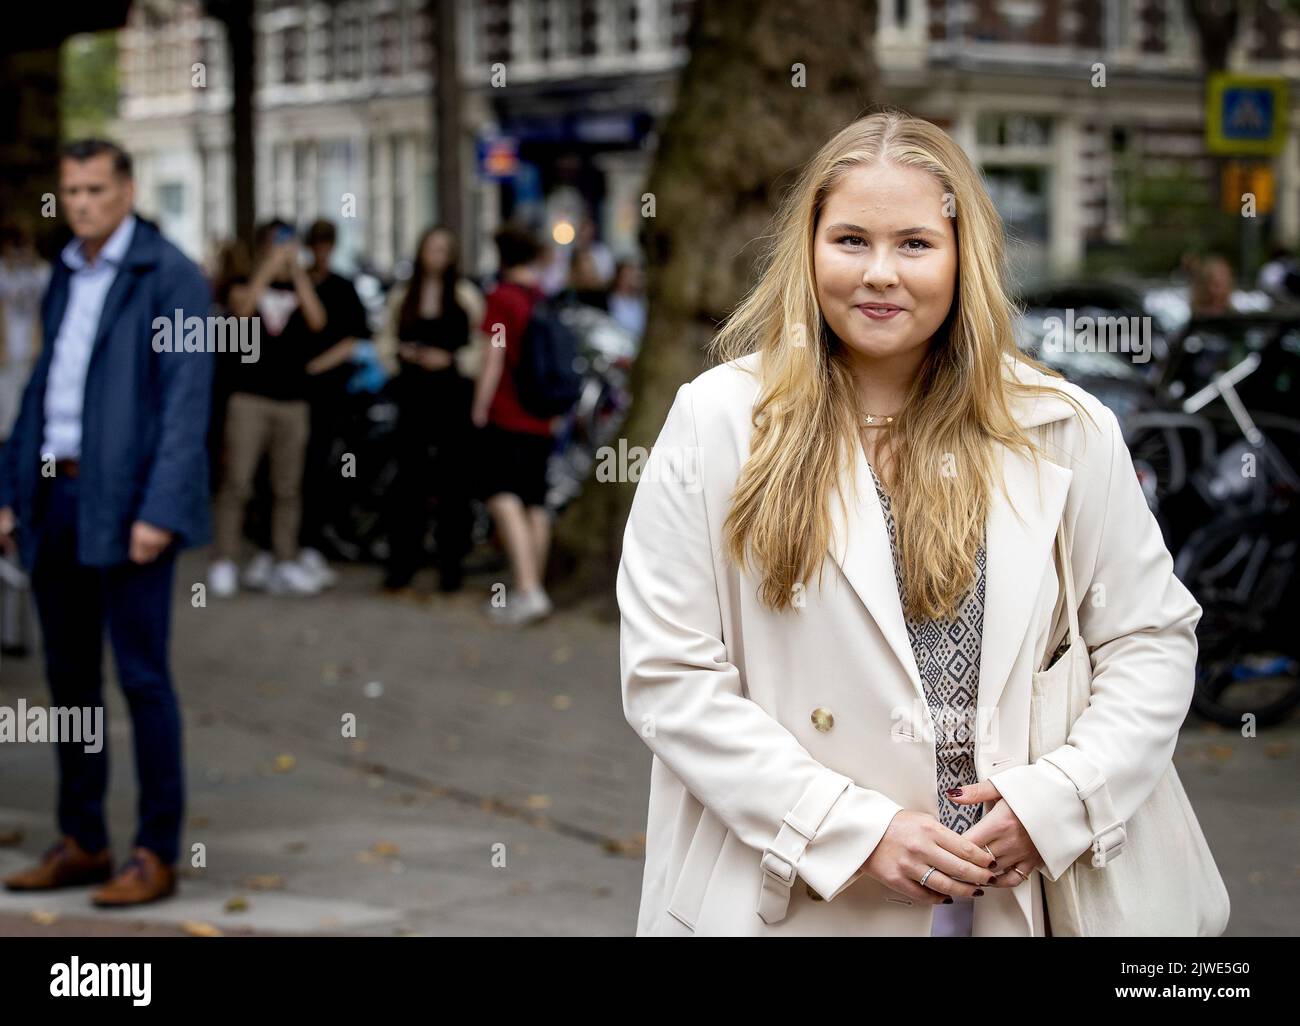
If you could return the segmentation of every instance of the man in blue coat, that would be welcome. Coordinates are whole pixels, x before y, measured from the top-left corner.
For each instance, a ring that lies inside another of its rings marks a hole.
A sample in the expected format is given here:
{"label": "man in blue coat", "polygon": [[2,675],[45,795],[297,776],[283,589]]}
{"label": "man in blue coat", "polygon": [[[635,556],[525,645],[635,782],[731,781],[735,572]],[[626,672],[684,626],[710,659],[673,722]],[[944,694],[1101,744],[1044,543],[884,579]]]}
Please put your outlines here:
{"label": "man in blue coat", "polygon": [[98,745],[58,738],[58,840],[32,868],[4,880],[12,890],[35,890],[106,882],[92,897],[99,906],[134,905],[173,894],[184,808],[181,718],[167,663],[171,597],[178,549],[210,540],[206,438],[214,357],[210,351],[184,352],[179,344],[156,352],[154,318],[207,318],[211,293],[200,271],[149,222],[133,214],[134,188],[130,155],[111,142],[84,139],[66,146],[60,164],[59,203],[74,235],[55,267],[42,308],[44,345],[24,394],[18,419],[0,462],[0,546],[17,547],[30,575],[43,635],[47,676],[53,709],[102,709],[102,639],[107,627],[120,683],[132,715],[139,819],[132,855],[115,876],[103,809],[109,771],[103,730]]}

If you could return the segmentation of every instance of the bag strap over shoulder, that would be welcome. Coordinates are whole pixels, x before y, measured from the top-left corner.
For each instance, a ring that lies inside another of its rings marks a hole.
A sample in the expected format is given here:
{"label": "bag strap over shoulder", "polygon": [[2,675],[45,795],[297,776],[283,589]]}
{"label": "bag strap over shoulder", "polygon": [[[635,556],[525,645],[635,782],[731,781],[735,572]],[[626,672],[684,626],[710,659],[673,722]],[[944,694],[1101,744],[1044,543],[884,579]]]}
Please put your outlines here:
{"label": "bag strap over shoulder", "polygon": [[1081,637],[1078,615],[1078,605],[1074,583],[1065,523],[1064,510],[1057,530],[1055,550],[1058,571],[1063,581],[1069,628],[1068,640],[1071,645],[1075,644]]}
{"label": "bag strap over shoulder", "polygon": [[[1053,554],[1058,577],[1063,583],[1068,625],[1068,632],[1063,640],[1072,646],[1081,637],[1077,611],[1078,605],[1072,571],[1072,565],[1069,553],[1071,546],[1063,511],[1058,524]],[[1038,426],[1039,448],[1045,450],[1049,445],[1049,424],[1043,424]],[[1053,632],[1048,641],[1055,636]],[[1057,622],[1053,618],[1053,626]]]}
{"label": "bag strap over shoulder", "polygon": [[[1124,824],[1116,814],[1105,778],[1082,751],[1068,744],[1039,758],[1063,772],[1074,786],[1085,806],[1090,828],[1094,834],[1092,846],[1092,865],[1100,869],[1120,854],[1127,837]],[[1078,606],[1070,556],[1070,549],[1064,511],[1058,524],[1054,549],[1058,572],[1062,580],[1069,628],[1071,698],[1076,687],[1081,692],[1091,692],[1091,665],[1079,625]],[[1040,430],[1040,436],[1046,441],[1045,424]],[[1081,700],[1079,714],[1087,705],[1087,700]],[[1076,683],[1075,674],[1082,676]]]}

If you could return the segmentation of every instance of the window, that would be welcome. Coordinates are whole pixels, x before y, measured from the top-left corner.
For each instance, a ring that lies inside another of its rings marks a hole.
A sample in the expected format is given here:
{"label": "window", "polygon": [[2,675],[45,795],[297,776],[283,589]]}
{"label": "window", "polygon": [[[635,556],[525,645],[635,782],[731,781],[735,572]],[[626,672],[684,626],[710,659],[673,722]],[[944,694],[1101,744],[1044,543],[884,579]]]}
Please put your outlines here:
{"label": "window", "polygon": [[480,24],[483,44],[484,58],[487,64],[508,63],[512,56],[511,41],[510,0],[490,0],[480,7]]}
{"label": "window", "polygon": [[578,45],[579,53],[583,56],[595,56],[598,51],[598,13],[595,0],[579,0],[577,17],[578,25]]}
{"label": "window", "polygon": [[302,83],[305,77],[305,32],[301,26],[292,26],[284,29],[280,34],[281,54],[281,78],[284,83]]}
{"label": "window", "polygon": [[363,33],[364,27],[361,19],[353,8],[336,8],[335,41],[338,56],[336,77],[346,79],[359,79],[362,75]]}
{"label": "window", "polygon": [[1033,166],[999,167],[984,168],[987,190],[996,208],[1006,224],[1013,242],[1043,245],[1048,241],[1048,173],[1046,168]]}
{"label": "window", "polygon": [[316,32],[315,41],[317,68],[317,75],[320,81],[333,81],[336,75],[335,44],[335,24],[331,17],[318,24]]}
{"label": "window", "polygon": [[1023,115],[1005,115],[993,113],[982,113],[977,120],[977,138],[979,145],[995,147],[1044,147],[1050,145],[1052,140],[1052,122],[1050,117]]}
{"label": "window", "polygon": [[184,213],[184,198],[185,190],[183,182],[163,182],[158,187],[158,201],[160,214],[165,220],[172,221],[180,218]]}
{"label": "window", "polygon": [[385,10],[371,17],[371,22],[374,34],[373,73],[379,77],[389,77],[397,74],[400,69],[400,48],[398,14],[392,10]]}
{"label": "window", "polygon": [[617,5],[615,30],[616,48],[619,53],[637,53],[639,43],[637,35],[639,10],[636,0],[623,0]]}

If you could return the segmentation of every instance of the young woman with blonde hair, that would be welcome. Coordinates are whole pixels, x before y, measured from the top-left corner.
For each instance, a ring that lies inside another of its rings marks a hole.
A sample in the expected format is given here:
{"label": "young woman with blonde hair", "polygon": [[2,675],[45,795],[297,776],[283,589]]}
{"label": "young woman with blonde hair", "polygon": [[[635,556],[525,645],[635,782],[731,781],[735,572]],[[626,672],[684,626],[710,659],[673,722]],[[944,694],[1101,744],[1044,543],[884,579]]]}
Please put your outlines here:
{"label": "young woman with blonde hair", "polygon": [[624,713],[654,754],[638,934],[1047,935],[1040,878],[1056,880],[1095,840],[1078,789],[1059,767],[1028,757],[1031,685],[1069,631],[1053,544],[1064,526],[1082,636],[1092,653],[1092,700],[1061,749],[1103,778],[1120,818],[1134,814],[1167,766],[1192,693],[1199,605],[1177,579],[1113,415],[1093,397],[1021,353],[1014,345],[1001,222],[971,160],[940,127],[892,110],[858,119],[825,143],[783,200],[758,281],[714,339],[719,364],[680,388],[637,487],[618,576]]}

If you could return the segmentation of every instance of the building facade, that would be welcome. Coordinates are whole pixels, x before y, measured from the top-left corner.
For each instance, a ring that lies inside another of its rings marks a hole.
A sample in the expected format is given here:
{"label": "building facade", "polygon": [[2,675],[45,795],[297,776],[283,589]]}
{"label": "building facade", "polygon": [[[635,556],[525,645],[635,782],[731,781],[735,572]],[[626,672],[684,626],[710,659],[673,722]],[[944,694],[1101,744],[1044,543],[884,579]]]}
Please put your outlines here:
{"label": "building facade", "polygon": [[[888,99],[947,128],[984,171],[989,189],[1010,228],[1017,280],[1023,283],[1076,273],[1091,248],[1122,243],[1140,229],[1131,215],[1122,171],[1139,165],[1145,172],[1177,167],[1210,188],[1215,166],[1205,147],[1204,77],[1197,28],[1189,22],[1183,0],[881,0],[876,41]],[[1300,22],[1275,0],[1262,0],[1241,22],[1227,62],[1230,70],[1285,77],[1292,86],[1300,77]],[[1291,113],[1285,151],[1274,163],[1277,201],[1273,235],[1293,243],[1300,237],[1300,153],[1295,135],[1300,119]]]}
{"label": "building facade", "polygon": [[[1132,229],[1119,169],[1135,160],[1148,168],[1175,162],[1208,182],[1214,167],[1203,146],[1203,81],[1196,28],[1187,21],[1183,0],[879,0],[875,44],[885,100],[944,125],[983,169],[991,193],[1011,230],[1018,279],[1073,273],[1091,247],[1122,242]],[[516,209],[534,210],[552,225],[589,214],[611,249],[633,252],[656,124],[671,106],[677,70],[685,63],[691,0],[463,0],[459,10],[459,71],[464,101],[462,151],[467,265],[482,272],[492,265],[487,238],[502,215]],[[406,258],[437,207],[431,70],[435,49],[425,0],[259,0],[257,10],[256,216],[281,216],[300,224],[320,215],[337,221],[344,263],[363,255],[384,271]],[[116,133],[138,158],[141,209],[152,214],[196,257],[232,232],[228,75],[222,27],[190,0],[160,8],[138,0],[120,37],[122,97]],[[1300,79],[1300,23],[1266,0],[1243,20],[1228,62],[1231,68]],[[1276,235],[1294,242],[1300,235],[1300,160],[1292,118],[1286,151],[1277,161]],[[481,175],[488,150],[505,143],[509,179]]]}
{"label": "building facade", "polygon": [[[649,169],[651,125],[669,106],[676,71],[684,61],[690,4],[674,0],[638,0],[632,3],[503,0],[460,4],[458,49],[463,99],[463,223],[471,227],[464,245],[472,268],[486,269],[492,258],[485,243],[506,207],[545,200],[547,195],[582,196],[602,238],[616,250],[629,253],[636,247],[639,188]],[[437,210],[432,68],[436,50],[425,0],[352,0],[340,3],[258,0],[256,18],[256,218],[279,216],[301,225],[320,215],[338,223],[340,261],[346,266],[362,256],[384,272],[410,257],[419,235]],[[197,259],[233,233],[229,76],[224,29],[193,0],[161,8],[138,1],[119,36],[121,99],[114,132],[136,157],[140,207]],[[485,142],[505,135],[514,141],[520,172],[513,185],[478,174]]]}

